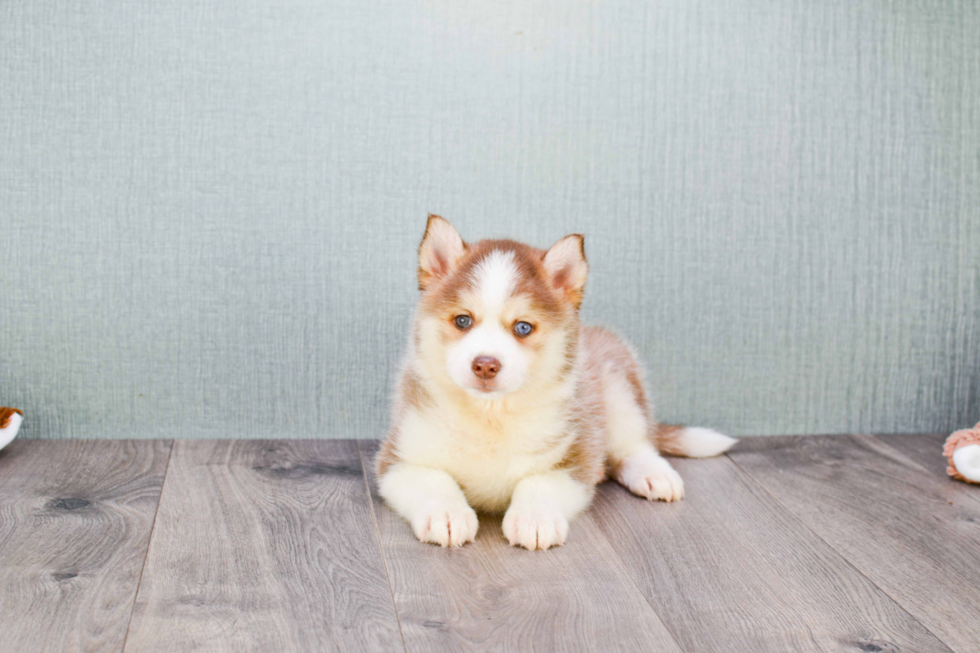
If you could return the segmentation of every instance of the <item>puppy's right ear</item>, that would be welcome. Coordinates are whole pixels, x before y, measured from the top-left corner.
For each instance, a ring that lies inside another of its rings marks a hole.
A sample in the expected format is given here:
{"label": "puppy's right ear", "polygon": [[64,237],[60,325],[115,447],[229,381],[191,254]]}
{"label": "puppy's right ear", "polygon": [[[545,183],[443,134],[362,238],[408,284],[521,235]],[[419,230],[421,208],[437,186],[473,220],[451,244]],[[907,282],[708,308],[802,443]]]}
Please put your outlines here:
{"label": "puppy's right ear", "polygon": [[420,290],[424,290],[434,282],[450,273],[466,251],[467,246],[453,226],[446,220],[437,215],[429,214],[427,228],[419,249],[419,266],[418,273]]}

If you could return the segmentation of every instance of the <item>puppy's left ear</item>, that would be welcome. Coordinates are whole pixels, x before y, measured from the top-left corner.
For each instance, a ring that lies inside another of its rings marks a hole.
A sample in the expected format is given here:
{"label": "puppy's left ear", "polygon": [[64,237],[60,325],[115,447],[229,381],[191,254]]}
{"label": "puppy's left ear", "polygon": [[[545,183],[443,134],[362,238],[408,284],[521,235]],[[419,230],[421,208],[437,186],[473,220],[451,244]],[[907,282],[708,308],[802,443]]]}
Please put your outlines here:
{"label": "puppy's left ear", "polygon": [[446,276],[452,271],[468,247],[453,226],[445,219],[437,215],[429,214],[426,231],[419,248],[419,260],[418,277],[420,290],[424,290],[437,280]]}
{"label": "puppy's left ear", "polygon": [[584,249],[584,237],[580,234],[573,234],[565,237],[552,246],[544,255],[543,263],[552,286],[562,292],[576,307],[581,303],[588,270]]}

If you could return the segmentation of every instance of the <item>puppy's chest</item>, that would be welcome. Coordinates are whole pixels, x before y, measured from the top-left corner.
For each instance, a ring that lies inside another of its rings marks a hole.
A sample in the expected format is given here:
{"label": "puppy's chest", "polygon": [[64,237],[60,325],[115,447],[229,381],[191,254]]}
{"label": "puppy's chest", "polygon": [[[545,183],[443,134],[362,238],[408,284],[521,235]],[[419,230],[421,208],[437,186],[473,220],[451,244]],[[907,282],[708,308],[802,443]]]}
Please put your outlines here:
{"label": "puppy's chest", "polygon": [[404,451],[416,463],[443,469],[455,478],[474,507],[489,510],[499,510],[505,508],[516,484],[525,477],[552,469],[563,458],[570,436],[564,419],[559,414],[536,414],[499,423],[488,421],[484,425],[478,420],[455,418],[441,414],[441,419],[428,419],[429,427],[412,452]]}

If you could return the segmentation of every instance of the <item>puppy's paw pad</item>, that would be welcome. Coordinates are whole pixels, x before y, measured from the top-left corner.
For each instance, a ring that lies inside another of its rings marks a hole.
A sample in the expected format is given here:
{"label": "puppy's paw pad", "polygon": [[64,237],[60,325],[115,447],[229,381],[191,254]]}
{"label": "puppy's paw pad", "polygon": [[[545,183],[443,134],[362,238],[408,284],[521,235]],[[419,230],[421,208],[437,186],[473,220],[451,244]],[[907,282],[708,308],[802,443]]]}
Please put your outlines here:
{"label": "puppy's paw pad", "polygon": [[460,546],[475,539],[478,528],[478,519],[474,510],[466,504],[459,506],[436,506],[423,510],[412,522],[413,531],[420,541],[437,544],[445,547],[452,546]]}
{"label": "puppy's paw pad", "polygon": [[512,546],[521,546],[530,550],[545,550],[551,547],[564,544],[568,531],[568,522],[564,515],[556,508],[536,506],[516,507],[512,506],[505,515],[502,523],[504,535]]}

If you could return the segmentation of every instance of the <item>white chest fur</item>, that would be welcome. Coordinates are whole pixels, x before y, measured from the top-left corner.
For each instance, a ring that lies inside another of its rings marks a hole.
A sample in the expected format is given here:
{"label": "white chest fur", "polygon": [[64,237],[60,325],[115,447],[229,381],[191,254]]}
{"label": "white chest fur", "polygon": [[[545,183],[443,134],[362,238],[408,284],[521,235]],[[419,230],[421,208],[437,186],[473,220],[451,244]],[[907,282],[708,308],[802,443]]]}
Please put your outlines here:
{"label": "white chest fur", "polygon": [[558,407],[546,406],[515,413],[506,413],[489,410],[484,414],[466,414],[450,409],[429,408],[422,411],[408,411],[400,425],[398,443],[399,456],[404,462],[444,470],[458,482],[473,508],[491,511],[505,510],[516,485],[524,477],[552,469],[562,458],[571,440],[564,415]]}

